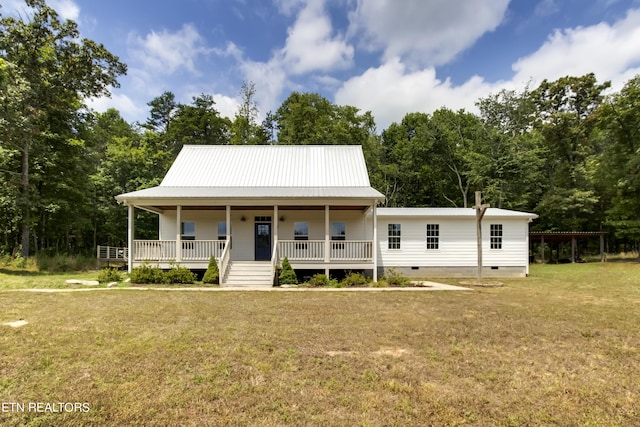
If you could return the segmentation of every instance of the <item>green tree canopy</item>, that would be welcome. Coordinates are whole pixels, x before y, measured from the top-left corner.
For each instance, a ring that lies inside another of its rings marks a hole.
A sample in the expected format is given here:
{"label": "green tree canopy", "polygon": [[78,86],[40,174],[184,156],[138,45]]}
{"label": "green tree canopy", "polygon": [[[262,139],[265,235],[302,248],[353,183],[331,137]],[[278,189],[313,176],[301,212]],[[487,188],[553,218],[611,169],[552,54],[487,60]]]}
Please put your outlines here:
{"label": "green tree canopy", "polygon": [[117,77],[126,72],[126,66],[100,44],[88,39],[81,39],[75,21],[61,21],[55,11],[46,5],[45,0],[25,0],[26,5],[34,12],[26,19],[4,16],[0,18],[0,53],[5,71],[4,89],[15,96],[10,105],[6,105],[7,97],[3,97],[3,110],[11,109],[20,104],[20,115],[13,114],[5,117],[2,147],[20,155],[19,210],[20,214],[22,255],[27,256],[29,252],[31,229],[38,223],[41,210],[52,204],[47,200],[42,200],[42,186],[51,184],[49,180],[56,177],[48,169],[57,160],[54,156],[64,152],[71,154],[84,143],[77,136],[81,108],[85,99],[89,97],[108,95],[110,87],[118,87]]}

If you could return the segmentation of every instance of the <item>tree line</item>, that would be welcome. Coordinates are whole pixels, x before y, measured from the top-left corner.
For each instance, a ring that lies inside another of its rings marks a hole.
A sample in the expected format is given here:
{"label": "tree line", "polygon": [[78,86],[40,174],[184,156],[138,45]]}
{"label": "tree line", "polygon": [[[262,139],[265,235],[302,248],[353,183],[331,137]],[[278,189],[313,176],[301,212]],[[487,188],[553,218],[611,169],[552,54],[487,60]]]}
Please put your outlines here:
{"label": "tree line", "polygon": [[[0,252],[27,255],[42,252],[69,253],[91,253],[97,244],[122,245],[126,242],[126,209],[115,202],[114,195],[158,185],[184,144],[355,144],[363,147],[372,185],[386,195],[385,206],[472,206],[474,192],[480,189],[490,206],[534,212],[541,216],[532,226],[535,230],[608,231],[616,244],[637,248],[640,237],[640,75],[630,79],[620,91],[611,92],[609,82],[598,82],[595,75],[569,76],[518,91],[502,91],[477,101],[479,114],[442,108],[430,113],[407,113],[402,120],[378,132],[373,115],[351,106],[336,105],[317,93],[293,93],[260,123],[253,82],[242,83],[240,108],[233,119],[221,116],[211,95],[201,94],[187,103],[177,102],[173,92],[165,92],[149,102],[150,114],[145,123],[128,123],[115,108],[99,114],[86,108],[86,98],[106,94],[126,71],[126,65],[97,42],[80,38],[75,22],[61,20],[43,0],[25,0],[34,12],[28,19],[0,17]],[[157,216],[137,211],[136,230],[140,238],[157,238]]]}

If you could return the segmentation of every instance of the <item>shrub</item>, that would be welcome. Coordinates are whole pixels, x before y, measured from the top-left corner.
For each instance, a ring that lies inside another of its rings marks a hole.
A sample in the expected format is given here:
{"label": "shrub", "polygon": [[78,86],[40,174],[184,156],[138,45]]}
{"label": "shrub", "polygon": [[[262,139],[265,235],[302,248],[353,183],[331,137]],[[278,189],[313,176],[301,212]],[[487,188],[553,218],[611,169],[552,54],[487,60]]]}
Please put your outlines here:
{"label": "shrub", "polygon": [[410,284],[410,279],[402,275],[401,273],[394,269],[388,269],[384,275],[383,280],[387,282],[389,286],[394,286],[405,287]]}
{"label": "shrub", "polygon": [[165,276],[160,268],[156,267],[153,267],[145,265],[134,268],[130,274],[131,283],[138,284],[160,284],[165,283]]}
{"label": "shrub", "polygon": [[291,266],[289,261],[286,256],[282,261],[282,268],[279,277],[279,284],[297,284],[298,282],[297,276],[294,270]]}
{"label": "shrub", "polygon": [[376,288],[385,288],[389,286],[388,282],[385,281],[385,280],[381,280],[377,282],[371,282],[369,285],[369,287]]}
{"label": "shrub", "polygon": [[306,283],[311,287],[317,287],[326,286],[330,285],[330,281],[328,277],[324,274],[316,274]]}
{"label": "shrub", "polygon": [[366,286],[369,282],[365,276],[359,273],[351,272],[341,281],[341,285],[347,287],[359,287]]}
{"label": "shrub", "polygon": [[171,284],[191,284],[195,282],[197,278],[197,275],[185,267],[177,266],[172,266],[172,268],[167,271],[163,273],[164,279],[164,283]]}
{"label": "shrub", "polygon": [[215,256],[211,256],[209,262],[208,267],[203,277],[203,283],[210,284],[219,284],[219,270]]}
{"label": "shrub", "polygon": [[340,288],[344,287],[344,284],[340,281],[334,278],[330,278],[329,281],[329,285],[327,286],[334,288]]}
{"label": "shrub", "polygon": [[121,275],[116,269],[110,268],[106,268],[101,270],[98,274],[98,282],[103,283],[116,282],[120,282],[122,279]]}

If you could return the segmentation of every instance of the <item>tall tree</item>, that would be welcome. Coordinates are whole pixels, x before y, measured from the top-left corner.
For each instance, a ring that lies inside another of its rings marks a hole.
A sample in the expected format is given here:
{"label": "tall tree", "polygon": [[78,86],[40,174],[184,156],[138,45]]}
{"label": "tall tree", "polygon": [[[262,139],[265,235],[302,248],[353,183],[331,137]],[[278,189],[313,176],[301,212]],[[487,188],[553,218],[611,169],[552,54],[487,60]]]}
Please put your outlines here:
{"label": "tall tree", "polygon": [[158,133],[163,133],[167,132],[170,123],[177,109],[178,105],[175,99],[175,95],[171,92],[167,91],[146,104],[150,107],[150,116],[144,126],[146,128],[154,131]]}
{"label": "tall tree", "polygon": [[293,92],[270,118],[275,125],[277,132],[278,144],[289,145],[364,145],[375,132],[375,122],[370,112],[360,113],[357,108],[350,106],[339,106],[332,103],[317,93],[303,93]]}
{"label": "tall tree", "polygon": [[521,92],[503,90],[480,100],[475,104],[479,107],[481,117],[489,134],[486,143],[477,147],[483,160],[475,164],[476,175],[481,175],[483,195],[493,206],[524,210],[533,210],[542,194],[543,172],[544,164],[547,154],[540,132],[533,127],[536,117],[536,106],[527,87]]}
{"label": "tall tree", "polygon": [[234,145],[261,145],[269,143],[269,136],[268,131],[257,123],[258,113],[258,108],[255,99],[256,90],[255,83],[243,81],[240,93],[241,103],[237,112],[231,125],[231,137],[230,142]]}
{"label": "tall tree", "polygon": [[34,10],[27,20],[4,16],[0,20],[0,57],[15,68],[16,77],[8,81],[8,85],[28,85],[29,91],[13,90],[23,96],[19,101],[24,107],[19,123],[10,123],[4,128],[23,125],[19,132],[8,132],[2,140],[2,145],[20,153],[21,234],[22,256],[28,256],[31,228],[35,220],[33,209],[38,195],[38,184],[30,181],[31,173],[30,168],[34,162],[32,152],[45,156],[51,152],[48,148],[74,143],[74,118],[85,99],[89,97],[107,95],[109,87],[118,85],[117,77],[126,72],[126,66],[100,44],[88,39],[80,39],[77,24],[69,20],[62,22],[55,11],[46,5],[45,0],[25,0],[27,6]]}
{"label": "tall tree", "polygon": [[629,240],[640,244],[640,74],[629,80],[620,92],[613,95],[609,101],[603,104],[599,112],[599,128],[604,131],[603,139],[607,143],[605,147],[597,169],[596,179],[600,194],[607,199],[606,218],[607,225],[615,228],[616,237]]}
{"label": "tall tree", "polygon": [[176,156],[184,144],[202,144],[225,145],[229,143],[229,134],[231,122],[228,118],[220,116],[218,111],[215,108],[215,102],[211,95],[202,94],[192,99],[192,105],[178,104],[176,110],[168,124],[166,132],[161,136],[166,142],[167,148]]}
{"label": "tall tree", "polygon": [[547,227],[551,229],[563,229],[580,230],[593,221],[598,200],[593,181],[594,166],[597,153],[592,134],[596,122],[594,113],[602,103],[604,90],[610,86],[609,82],[599,84],[594,74],[589,74],[579,77],[563,77],[553,82],[543,81],[540,86],[531,93],[536,109],[535,129],[539,130],[544,140],[545,147],[548,152],[548,159],[545,166],[546,182],[544,193],[536,209],[547,222]]}

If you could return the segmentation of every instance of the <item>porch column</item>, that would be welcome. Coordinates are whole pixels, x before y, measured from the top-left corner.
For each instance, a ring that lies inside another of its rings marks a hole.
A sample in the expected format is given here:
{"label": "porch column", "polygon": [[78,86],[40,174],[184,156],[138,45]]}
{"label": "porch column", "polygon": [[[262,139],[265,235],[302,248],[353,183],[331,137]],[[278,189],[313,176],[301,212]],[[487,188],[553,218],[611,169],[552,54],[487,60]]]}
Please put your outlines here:
{"label": "porch column", "polygon": [[528,224],[525,236],[526,234],[526,246],[527,250],[525,264],[525,274],[528,278],[529,274],[530,258],[529,254],[533,254],[533,258],[535,261],[535,253],[532,246],[529,246],[533,243],[530,240],[530,236],[528,228]]}
{"label": "porch column", "polygon": [[373,240],[372,245],[373,267],[373,282],[377,282],[378,277],[377,266],[377,211],[377,201],[374,201],[372,208],[372,212],[373,218],[372,222],[373,226]]}
{"label": "porch column", "polygon": [[179,262],[178,263],[182,261],[182,256],[181,251],[182,247],[181,240],[181,206],[177,205],[176,224],[176,262]]}
{"label": "porch column", "polygon": [[128,244],[127,242],[128,248],[128,273],[132,273],[132,267],[134,255],[134,205],[128,205],[128,217],[127,236]]}
{"label": "porch column", "polygon": [[603,262],[605,261],[605,249],[604,238],[604,234],[601,233],[600,236],[600,261]]}
{"label": "porch column", "polygon": [[273,216],[273,236],[274,246],[278,240],[278,228],[279,222],[278,205],[274,205]]}
{"label": "porch column", "polygon": [[330,218],[329,205],[325,205],[325,252],[324,256],[325,266],[325,273],[328,278],[329,274],[330,250]]}
{"label": "porch column", "polygon": [[226,235],[226,241],[228,242],[230,241],[231,231],[231,206],[227,204],[226,209],[225,227]]}

